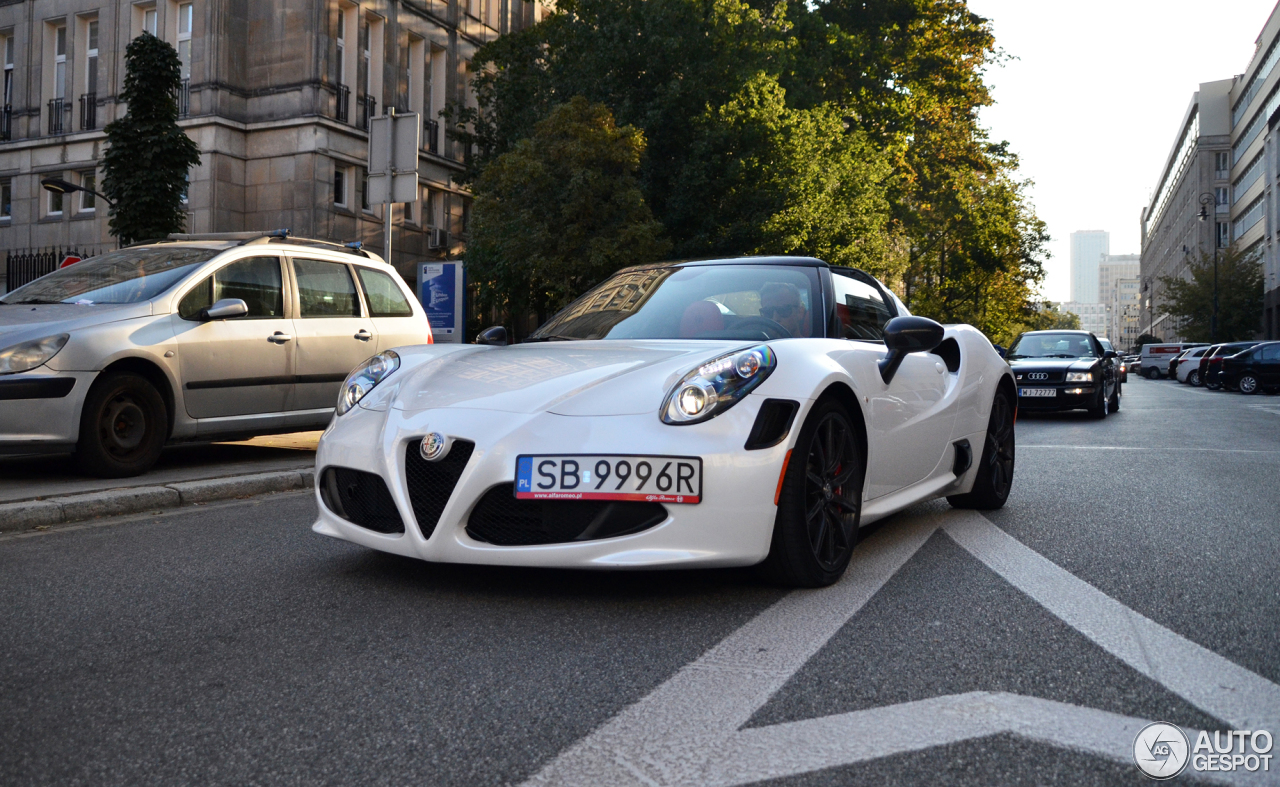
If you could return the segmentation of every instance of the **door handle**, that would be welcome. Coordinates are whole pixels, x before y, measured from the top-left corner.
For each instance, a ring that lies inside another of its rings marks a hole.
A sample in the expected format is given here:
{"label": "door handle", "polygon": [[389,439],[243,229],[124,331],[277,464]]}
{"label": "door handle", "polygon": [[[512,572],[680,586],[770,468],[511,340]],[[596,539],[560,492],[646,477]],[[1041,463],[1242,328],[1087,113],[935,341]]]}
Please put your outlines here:
{"label": "door handle", "polygon": [[268,341],[279,344],[285,343],[293,339],[292,335],[277,331],[272,336],[268,337]]}
{"label": "door handle", "polygon": [[372,334],[365,330],[366,329],[362,329],[354,335],[354,338],[358,340],[367,342],[373,338]]}

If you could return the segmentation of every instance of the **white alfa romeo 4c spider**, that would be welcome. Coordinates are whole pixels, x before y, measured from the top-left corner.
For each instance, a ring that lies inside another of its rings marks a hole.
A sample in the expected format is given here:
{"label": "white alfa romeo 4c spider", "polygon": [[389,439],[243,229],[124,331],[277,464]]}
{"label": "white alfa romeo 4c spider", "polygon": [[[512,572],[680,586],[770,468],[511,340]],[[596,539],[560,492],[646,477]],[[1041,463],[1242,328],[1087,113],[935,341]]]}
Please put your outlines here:
{"label": "white alfa romeo 4c spider", "polygon": [[861,527],[913,504],[944,495],[954,506],[990,509],[1002,507],[1012,484],[1017,390],[1009,367],[981,333],[967,325],[945,326],[910,314],[900,300],[872,276],[809,258],[761,257],[652,264],[622,270],[558,313],[523,343],[507,346],[502,328],[486,330],[477,344],[408,346],[380,353],[353,371],[343,386],[336,415],[320,441],[317,456],[318,533],[387,552],[439,562],[579,568],[660,568],[755,565],[777,583],[811,587],[834,583],[846,570]]}

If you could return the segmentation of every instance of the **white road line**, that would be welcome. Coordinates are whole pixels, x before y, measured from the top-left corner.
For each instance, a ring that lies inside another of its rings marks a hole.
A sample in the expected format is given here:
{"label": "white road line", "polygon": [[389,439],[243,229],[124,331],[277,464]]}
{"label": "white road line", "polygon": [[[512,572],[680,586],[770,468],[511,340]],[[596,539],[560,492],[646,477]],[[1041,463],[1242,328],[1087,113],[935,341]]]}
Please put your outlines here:
{"label": "white road line", "polygon": [[1017,444],[1017,450],[1032,449],[1103,451],[1155,451],[1200,452],[1238,454],[1280,454],[1280,450],[1240,449],[1199,448],[1176,446],[1107,446],[1085,445],[1055,444]]}
{"label": "white road line", "polygon": [[[1267,729],[1280,736],[1280,687],[1134,612],[1012,538],[978,513],[954,511],[893,523],[858,546],[846,577],[831,589],[791,592],[634,704],[564,752],[527,781],[525,785],[735,785],[841,765],[1004,732],[1125,762],[1141,720],[1048,700],[1000,693],[978,692],[744,730],[743,726],[940,528],[969,553],[1100,647],[1211,715],[1241,729]],[[1280,768],[1267,775],[1251,774],[1249,784],[1280,783]]]}

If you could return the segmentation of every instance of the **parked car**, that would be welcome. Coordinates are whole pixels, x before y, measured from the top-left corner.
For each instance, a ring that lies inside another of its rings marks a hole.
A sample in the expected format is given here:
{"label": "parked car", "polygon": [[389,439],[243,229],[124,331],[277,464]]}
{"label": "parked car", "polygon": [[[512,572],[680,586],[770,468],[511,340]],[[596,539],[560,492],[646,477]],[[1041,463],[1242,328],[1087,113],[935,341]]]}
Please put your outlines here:
{"label": "parked car", "polygon": [[1170,367],[1170,361],[1175,357],[1191,347],[1203,346],[1203,343],[1163,343],[1143,345],[1139,354],[1144,375],[1149,379],[1155,379],[1172,376],[1167,371]]}
{"label": "parked car", "polygon": [[1141,356],[1136,354],[1123,356],[1126,373],[1134,373],[1141,376],[1142,372]]}
{"label": "parked car", "polygon": [[1004,505],[1013,479],[1016,390],[1010,368],[981,333],[967,325],[946,326],[915,316],[873,276],[810,258],[762,257],[653,264],[621,270],[557,314],[521,344],[507,347],[500,327],[480,335],[485,344],[406,347],[382,354],[351,374],[333,426],[320,440],[316,460],[318,533],[391,553],[438,562],[560,567],[637,569],[759,564],[775,581],[798,586],[829,585],[845,572],[862,526],[923,500],[943,496],[954,506],[989,510]]}
{"label": "parked car", "polygon": [[1223,358],[1221,379],[1224,387],[1235,388],[1245,394],[1254,394],[1260,391],[1274,390],[1280,386],[1280,341],[1262,343],[1232,356]]}
{"label": "parked car", "polygon": [[[1124,358],[1117,353],[1112,361],[1116,366],[1119,377],[1121,383],[1127,383],[1127,368]],[[1099,341],[1105,351],[1115,352],[1111,343],[1108,339],[1100,338]]]}
{"label": "parked car", "polygon": [[1199,368],[1199,360],[1212,348],[1207,346],[1190,349],[1180,357],[1173,375],[1179,383],[1185,383],[1198,387],[1200,383]]}
{"label": "parked car", "polygon": [[393,268],[360,248],[289,237],[283,232],[175,236],[169,241],[139,244],[85,260],[42,277],[0,298],[0,453],[73,452],[86,473],[110,477],[136,476],[154,465],[165,443],[246,436],[321,428],[331,420],[341,383],[353,367],[386,348],[433,341],[424,310]]}
{"label": "parked car", "polygon": [[1120,408],[1121,386],[1113,349],[1107,351],[1093,334],[1085,331],[1050,330],[1022,333],[1009,347],[1006,357],[1014,373],[1019,392],[1019,408],[1026,411],[1053,411],[1086,409],[1095,417],[1101,419]]}
{"label": "parked car", "polygon": [[1192,350],[1188,349],[1180,352],[1169,360],[1165,376],[1167,379],[1176,380],[1176,374],[1180,361]]}
{"label": "parked car", "polygon": [[1237,353],[1257,345],[1259,341],[1245,341],[1215,345],[1200,358],[1199,373],[1199,383],[1212,390],[1218,390],[1221,386],[1220,376],[1222,360],[1226,357]]}

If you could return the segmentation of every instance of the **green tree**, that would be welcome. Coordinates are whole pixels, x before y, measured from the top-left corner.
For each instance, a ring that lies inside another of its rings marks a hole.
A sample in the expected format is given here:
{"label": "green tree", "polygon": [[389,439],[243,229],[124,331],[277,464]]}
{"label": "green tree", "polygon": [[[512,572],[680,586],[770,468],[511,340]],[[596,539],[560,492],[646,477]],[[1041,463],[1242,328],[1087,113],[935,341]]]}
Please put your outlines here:
{"label": "green tree", "polygon": [[1253,337],[1259,329],[1263,310],[1263,270],[1255,255],[1243,253],[1233,246],[1219,251],[1217,273],[1219,299],[1218,322],[1216,336],[1212,332],[1214,281],[1214,263],[1212,255],[1203,252],[1200,259],[1189,266],[1190,280],[1167,276],[1159,278],[1164,290],[1163,312],[1182,322],[1180,332],[1185,340],[1196,342],[1245,340]]}
{"label": "green tree", "polygon": [[177,125],[178,107],[175,97],[181,81],[180,61],[173,46],[145,32],[128,44],[125,54],[126,75],[120,98],[127,102],[127,115],[106,125],[107,149],[103,158],[103,191],[115,204],[110,210],[109,230],[124,244],[151,238],[159,238],[184,229],[185,218],[181,199],[186,190],[189,169],[200,162],[199,148]]}
{"label": "green tree", "polygon": [[578,97],[553,109],[547,118],[535,124],[532,136],[519,141],[512,149],[494,159],[475,182],[470,245],[467,250],[468,274],[479,286],[480,307],[506,310],[520,334],[522,316],[535,311],[540,322],[594,284],[623,267],[659,259],[669,251],[669,244],[661,237],[662,227],[652,216],[635,177],[644,148],[644,135],[632,126],[618,126],[606,107]]}
{"label": "green tree", "polygon": [[1136,339],[1134,346],[1140,348],[1145,345],[1163,343],[1162,339],[1150,333],[1143,333]]}

